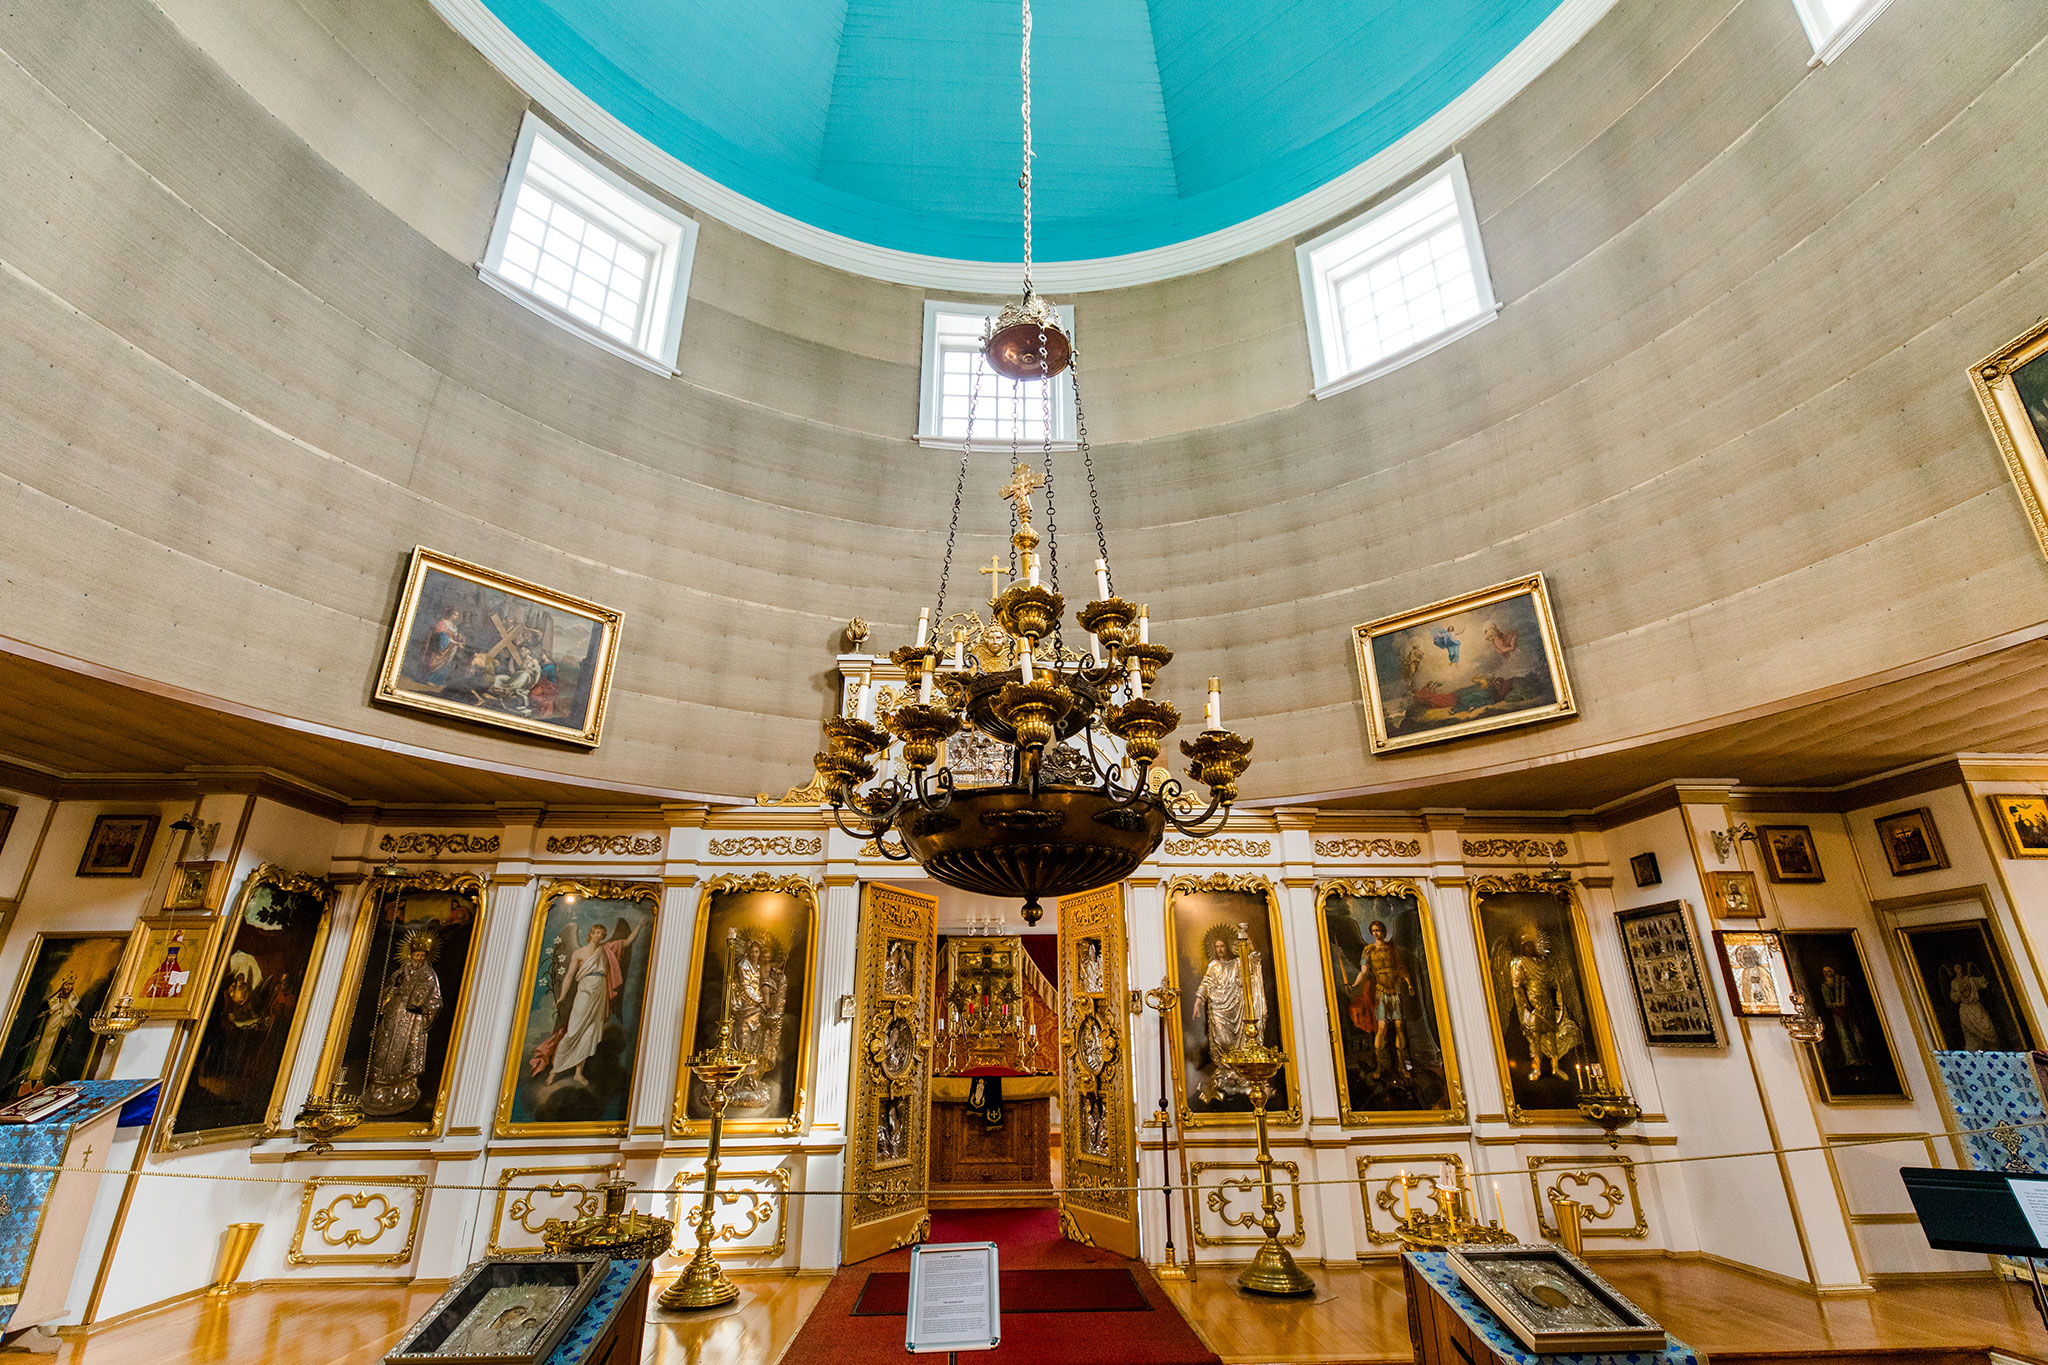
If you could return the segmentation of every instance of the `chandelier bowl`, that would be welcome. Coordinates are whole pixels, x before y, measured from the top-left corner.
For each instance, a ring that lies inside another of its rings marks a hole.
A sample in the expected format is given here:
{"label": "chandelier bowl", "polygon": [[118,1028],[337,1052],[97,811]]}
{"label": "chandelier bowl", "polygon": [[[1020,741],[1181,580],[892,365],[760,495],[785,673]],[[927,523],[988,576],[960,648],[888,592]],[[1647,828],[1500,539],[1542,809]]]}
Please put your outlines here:
{"label": "chandelier bowl", "polygon": [[[1030,294],[1005,306],[996,318],[995,329],[984,351],[989,365],[1004,377],[1019,380],[1034,380],[1058,376],[1068,367],[1072,356],[1071,342],[1061,326],[1051,304],[1039,295]],[[1043,357],[1038,346],[1042,335],[1045,341]]]}
{"label": "chandelier bowl", "polygon": [[1040,787],[1035,793],[1021,786],[957,788],[944,812],[914,814],[903,823],[902,836],[911,854],[936,881],[991,896],[1023,898],[1025,922],[1035,924],[1042,915],[1038,897],[1071,894],[1122,880],[1136,870],[1159,845],[1165,830],[1165,813],[1158,801],[1146,795],[1126,806],[1096,788],[1072,789]]}

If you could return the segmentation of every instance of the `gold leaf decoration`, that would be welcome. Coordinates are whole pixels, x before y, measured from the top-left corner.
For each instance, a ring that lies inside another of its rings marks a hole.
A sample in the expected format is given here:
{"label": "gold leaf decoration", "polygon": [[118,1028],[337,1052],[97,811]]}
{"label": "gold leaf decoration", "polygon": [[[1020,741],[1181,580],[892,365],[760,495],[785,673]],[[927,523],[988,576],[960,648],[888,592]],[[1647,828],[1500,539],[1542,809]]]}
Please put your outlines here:
{"label": "gold leaf decoration", "polygon": [[1415,857],[1421,854],[1421,841],[1381,838],[1344,838],[1315,841],[1315,854],[1321,858],[1387,857]]}
{"label": "gold leaf decoration", "polygon": [[550,836],[545,843],[546,851],[552,854],[583,855],[605,854],[624,856],[651,856],[661,852],[661,838],[657,835],[612,835],[584,834],[577,835]]}

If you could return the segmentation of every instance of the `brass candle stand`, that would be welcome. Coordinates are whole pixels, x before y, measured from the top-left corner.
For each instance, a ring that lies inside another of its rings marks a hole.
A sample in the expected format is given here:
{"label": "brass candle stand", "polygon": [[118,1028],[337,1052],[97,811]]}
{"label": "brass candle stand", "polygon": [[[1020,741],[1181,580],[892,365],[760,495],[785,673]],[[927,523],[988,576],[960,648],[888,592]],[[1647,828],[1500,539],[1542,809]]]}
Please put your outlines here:
{"label": "brass candle stand", "polygon": [[346,1090],[347,1073],[345,1068],[330,1087],[326,1096],[309,1096],[293,1120],[293,1128],[308,1141],[307,1156],[320,1155],[333,1151],[333,1140],[360,1125],[365,1119],[359,1096]]}
{"label": "brass candle stand", "polygon": [[653,1259],[666,1253],[673,1242],[674,1222],[627,1207],[634,1185],[625,1179],[621,1167],[615,1165],[608,1178],[597,1187],[603,1203],[598,1212],[571,1222],[549,1218],[542,1228],[542,1241],[549,1252],[557,1254],[602,1253],[614,1259]]}
{"label": "brass candle stand", "polygon": [[1288,1061],[1284,1051],[1248,1037],[1252,1020],[1258,1016],[1255,992],[1263,988],[1255,975],[1250,940],[1244,924],[1237,925],[1236,946],[1244,1002],[1237,1045],[1222,1050],[1218,1060],[1245,1081],[1250,1092],[1256,1129],[1261,1191],[1261,1215],[1258,1225],[1264,1237],[1250,1265],[1237,1277],[1240,1288],[1261,1294],[1295,1296],[1315,1293],[1315,1283],[1296,1263],[1278,1238],[1280,1223],[1272,1172],[1274,1162],[1269,1145],[1267,1107],[1273,1078]]}
{"label": "brass candle stand", "polygon": [[738,1298],[739,1288],[728,1278],[710,1249],[715,1233],[714,1204],[722,1141],[722,1118],[736,1083],[757,1064],[757,1058],[733,1046],[731,1019],[732,945],[729,939],[723,1016],[714,1046],[694,1056],[685,1063],[695,1080],[705,1085],[711,1118],[702,1199],[696,1233],[698,1248],[682,1274],[659,1295],[658,1304],[662,1309],[701,1309],[722,1305]]}
{"label": "brass candle stand", "polygon": [[1610,1148],[1618,1147],[1618,1130],[1636,1121],[1642,1113],[1638,1102],[1624,1090],[1607,1082],[1603,1067],[1596,1065],[1588,1069],[1583,1067],[1579,1073],[1577,1107],[1582,1116],[1605,1132]]}
{"label": "brass candle stand", "polygon": [[[1442,1180],[1404,1171],[1392,1182],[1402,1186],[1404,1213],[1395,1223],[1395,1231],[1404,1247],[1421,1250],[1441,1250],[1458,1245],[1519,1245],[1518,1239],[1499,1220],[1480,1222],[1473,1213],[1469,1176],[1460,1175],[1456,1183],[1447,1187]],[[1409,1193],[1419,1185],[1429,1185],[1427,1198],[1437,1206],[1434,1212],[1413,1210]]]}
{"label": "brass candle stand", "polygon": [[1163,980],[1159,987],[1145,992],[1142,1001],[1159,1015],[1159,1059],[1161,1096],[1152,1121],[1160,1128],[1165,1222],[1164,1263],[1154,1269],[1155,1278],[1163,1280],[1193,1280],[1195,1255],[1191,1241],[1185,1268],[1177,1263],[1172,1228],[1173,1183],[1170,1150],[1178,1151],[1183,1199],[1187,1202],[1186,1215],[1191,1233],[1193,1224],[1191,1192],[1187,1176],[1187,1160],[1184,1140],[1177,1141],[1169,1099],[1170,1073],[1167,1068],[1168,1058],[1166,1016],[1179,1005],[1180,991]]}
{"label": "brass candle stand", "polygon": [[123,995],[93,1015],[88,1024],[90,1031],[100,1036],[123,1036],[133,1031],[144,1022],[145,1016],[133,1006],[131,995]]}

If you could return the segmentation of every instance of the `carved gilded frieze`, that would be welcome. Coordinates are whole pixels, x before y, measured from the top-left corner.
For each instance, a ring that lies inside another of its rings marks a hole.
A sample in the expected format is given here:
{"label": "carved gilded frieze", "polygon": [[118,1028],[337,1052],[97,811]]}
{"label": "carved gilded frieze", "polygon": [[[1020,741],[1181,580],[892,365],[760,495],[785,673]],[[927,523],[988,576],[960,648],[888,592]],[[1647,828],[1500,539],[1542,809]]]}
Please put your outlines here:
{"label": "carved gilded frieze", "polygon": [[422,1175],[398,1177],[314,1177],[304,1184],[297,1228],[286,1259],[290,1265],[399,1265],[411,1260],[429,1177]]}

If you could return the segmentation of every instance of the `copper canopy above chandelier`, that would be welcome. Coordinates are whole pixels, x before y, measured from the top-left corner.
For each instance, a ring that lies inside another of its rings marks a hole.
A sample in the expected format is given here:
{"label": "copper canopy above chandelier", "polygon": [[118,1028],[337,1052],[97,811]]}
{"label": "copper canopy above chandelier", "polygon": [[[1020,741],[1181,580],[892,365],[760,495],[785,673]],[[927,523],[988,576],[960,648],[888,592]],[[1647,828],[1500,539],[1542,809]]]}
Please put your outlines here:
{"label": "copper canopy above chandelier", "polygon": [[[1151,641],[1147,608],[1114,595],[1080,396],[1078,356],[1054,309],[1032,287],[1030,2],[1023,0],[1023,294],[1001,310],[983,340],[988,367],[1009,380],[1039,385],[1044,432],[1042,473],[1024,461],[1013,426],[1011,478],[997,492],[1014,504],[1010,564],[993,561],[989,619],[972,609],[947,614],[946,595],[972,447],[979,376],[970,390],[967,426],[936,606],[920,610],[916,640],[890,653],[914,692],[883,706],[870,682],[862,683],[851,713],[824,723],[825,749],[813,759],[839,827],[897,859],[914,860],[939,882],[980,893],[1021,898],[1027,924],[1042,918],[1041,898],[1092,889],[1128,877],[1157,849],[1168,826],[1201,838],[1222,828],[1253,742],[1223,727],[1219,680],[1209,678],[1203,730],[1179,745],[1191,779],[1209,789],[1205,804],[1159,763],[1162,743],[1180,724],[1179,710],[1153,693],[1172,651]],[[1073,615],[1089,642],[1085,650],[1066,644],[1053,511],[1052,380],[1069,369],[1073,374],[1079,450],[1087,473],[1097,544],[1095,597]],[[945,750],[974,737],[998,750],[999,781],[964,780]],[[1031,495],[1044,489],[1048,530],[1042,559]],[[900,832],[901,854],[884,836]]]}

